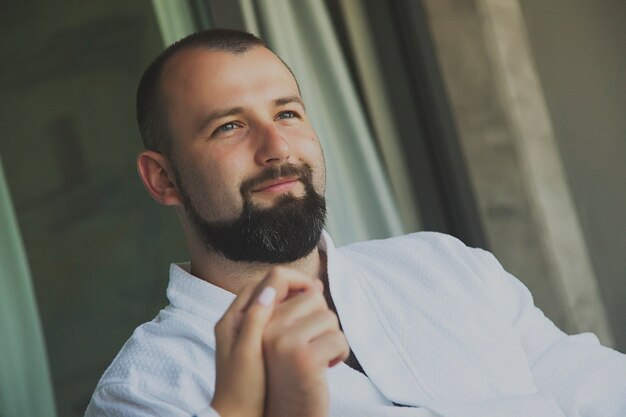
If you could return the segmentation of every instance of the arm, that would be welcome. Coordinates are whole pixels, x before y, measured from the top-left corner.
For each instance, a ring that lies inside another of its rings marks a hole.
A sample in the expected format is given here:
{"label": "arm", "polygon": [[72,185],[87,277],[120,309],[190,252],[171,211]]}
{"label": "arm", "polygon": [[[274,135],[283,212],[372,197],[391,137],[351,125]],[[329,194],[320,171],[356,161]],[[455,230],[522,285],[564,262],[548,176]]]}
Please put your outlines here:
{"label": "arm", "polygon": [[[192,415],[182,410],[177,406],[127,384],[113,384],[102,387],[95,392],[85,413],[85,417],[116,417],[120,416],[137,417],[152,417],[157,416],[180,417],[192,417]],[[209,408],[195,415],[198,417],[220,417],[213,409]]]}
{"label": "arm", "polygon": [[[324,378],[319,378],[330,362],[343,360],[343,345],[338,353],[328,352],[329,357],[319,362],[320,354],[324,352],[325,338],[317,341],[312,352],[302,350],[300,346],[282,345],[281,340],[293,341],[302,336],[300,330],[309,333],[307,343],[326,333],[325,329],[338,330],[332,320],[323,320],[320,327],[316,316],[303,325],[299,321],[296,331],[288,331],[285,321],[308,316],[321,309],[327,310],[320,285],[316,280],[286,268],[275,268],[260,284],[248,286],[235,300],[215,327],[216,345],[216,382],[211,407],[195,411],[189,403],[185,410],[167,398],[151,392],[141,391],[140,384],[130,384],[122,380],[99,387],[94,395],[86,413],[86,417],[128,416],[138,417],[157,416],[180,417],[233,417],[242,416],[251,417],[264,415],[267,391],[273,387],[286,387],[285,391],[272,389],[273,409],[304,411],[300,403],[294,401],[294,392],[302,393],[304,384],[313,390],[303,392],[313,408],[323,405],[324,395],[326,387]],[[316,359],[316,367],[303,370],[290,360],[304,353],[312,353],[306,361]],[[273,341],[287,349],[264,358],[263,351],[266,345],[276,346]],[[276,318],[272,338],[265,337],[269,319]],[[271,370],[273,384],[266,390],[267,369]],[[298,372],[283,373],[278,369],[290,369],[292,365]],[[308,410],[309,414],[299,415],[314,416],[325,415]],[[280,306],[282,314],[271,315]],[[288,377],[296,378],[293,383],[285,382]],[[272,417],[291,414],[272,414]],[[273,288],[268,293],[265,288]]]}
{"label": "arm", "polygon": [[[164,416],[171,417],[261,417],[263,412],[265,392],[265,375],[262,353],[262,340],[263,330],[273,310],[272,288],[265,291],[253,285],[244,289],[231,305],[215,327],[216,343],[215,367],[216,373],[216,382],[211,406],[207,407],[209,397],[200,407],[200,402],[191,403],[182,401],[177,395],[168,396],[163,390],[153,390],[154,382],[168,378],[180,378],[182,382],[191,380],[189,372],[180,373],[164,371],[134,372],[132,378],[110,378],[113,382],[100,386],[94,394],[85,415],[87,417],[127,416],[132,417]],[[144,348],[134,352],[135,359],[142,359],[132,363],[140,369],[148,364],[160,363],[165,366],[168,362],[175,362],[180,366],[172,368],[175,370],[181,367],[188,370],[196,362],[184,361],[182,365],[176,360],[188,358],[183,347],[177,346],[173,349],[183,356],[178,358],[173,355],[163,355],[161,351]],[[211,369],[199,369],[195,375],[211,374]],[[192,384],[188,389],[197,388]]]}
{"label": "arm", "polygon": [[626,416],[626,355],[600,345],[596,337],[591,333],[569,336],[558,329],[534,304],[531,294],[521,282],[504,270],[491,254],[478,250],[476,255],[491,267],[489,289],[494,303],[507,317],[516,331],[526,354],[537,386],[542,392],[550,394],[568,417],[617,417]]}

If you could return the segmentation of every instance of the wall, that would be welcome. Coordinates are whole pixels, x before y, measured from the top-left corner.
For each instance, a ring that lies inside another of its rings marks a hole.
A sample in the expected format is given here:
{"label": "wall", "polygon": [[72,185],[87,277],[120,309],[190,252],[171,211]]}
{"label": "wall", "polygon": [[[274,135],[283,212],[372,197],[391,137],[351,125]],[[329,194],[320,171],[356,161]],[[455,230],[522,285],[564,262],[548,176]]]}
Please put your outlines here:
{"label": "wall", "polygon": [[626,351],[626,96],[626,2],[619,0],[590,1],[582,0],[525,0],[520,3],[525,17],[530,44],[551,117],[557,143],[600,287],[619,349]]}
{"label": "wall", "polygon": [[516,0],[478,0],[471,2],[448,0],[425,0],[425,4],[439,60],[467,162],[472,185],[476,193],[482,218],[491,247],[504,266],[522,280],[530,289],[538,306],[563,329],[569,332],[594,331],[604,343],[611,345],[614,341],[588,247],[591,243],[583,234],[579,212],[576,207],[559,152],[550,114],[532,55],[520,2]]}

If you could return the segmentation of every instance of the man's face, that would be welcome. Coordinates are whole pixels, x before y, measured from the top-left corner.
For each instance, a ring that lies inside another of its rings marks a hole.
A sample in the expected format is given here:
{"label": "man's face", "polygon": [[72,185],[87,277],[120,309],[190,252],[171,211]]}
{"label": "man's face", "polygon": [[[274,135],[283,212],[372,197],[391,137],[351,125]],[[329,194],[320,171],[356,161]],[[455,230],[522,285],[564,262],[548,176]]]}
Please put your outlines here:
{"label": "man's face", "polygon": [[208,249],[217,251],[233,260],[269,262],[274,263],[292,261],[308,254],[315,246],[324,223],[325,207],[323,197],[325,185],[325,166],[320,143],[307,118],[296,83],[291,73],[275,55],[265,48],[257,47],[240,54],[202,49],[195,49],[179,52],[164,68],[162,89],[167,106],[168,122],[173,140],[173,164],[186,215],[198,236]]}

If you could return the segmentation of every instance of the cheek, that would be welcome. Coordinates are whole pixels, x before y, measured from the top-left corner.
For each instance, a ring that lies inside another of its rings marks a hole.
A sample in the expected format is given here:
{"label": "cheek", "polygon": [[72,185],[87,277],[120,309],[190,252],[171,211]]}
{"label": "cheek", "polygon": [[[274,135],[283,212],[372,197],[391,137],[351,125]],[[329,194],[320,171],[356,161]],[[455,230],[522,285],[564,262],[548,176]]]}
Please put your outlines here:
{"label": "cheek", "polygon": [[241,150],[239,152],[224,153],[217,155],[211,162],[213,168],[208,171],[212,172],[213,194],[210,198],[220,201],[227,207],[231,209],[240,206],[242,202],[240,191],[241,182],[245,179],[245,168],[249,165],[243,156],[246,153]]}
{"label": "cheek", "polygon": [[232,181],[232,176],[229,172],[224,172],[224,167],[212,158],[189,158],[182,168],[183,180],[183,184],[191,199],[196,202],[199,206],[206,207],[216,207],[229,206],[228,202],[234,198],[229,195],[229,185],[228,180]]}
{"label": "cheek", "polygon": [[324,194],[326,181],[326,171],[325,160],[322,148],[318,138],[313,133],[313,136],[307,139],[303,152],[303,159],[310,165],[313,170],[313,180],[315,188],[322,194]]}
{"label": "cheek", "polygon": [[309,126],[303,126],[301,125],[291,133],[291,138],[300,138],[297,143],[302,156],[307,159],[317,159],[321,158],[321,144],[314,130]]}

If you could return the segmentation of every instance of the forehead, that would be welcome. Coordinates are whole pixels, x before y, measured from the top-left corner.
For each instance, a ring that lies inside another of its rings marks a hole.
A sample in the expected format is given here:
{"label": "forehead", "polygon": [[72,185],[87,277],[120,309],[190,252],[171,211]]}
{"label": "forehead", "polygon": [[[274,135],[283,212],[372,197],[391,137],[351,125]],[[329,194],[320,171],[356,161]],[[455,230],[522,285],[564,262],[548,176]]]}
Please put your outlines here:
{"label": "forehead", "polygon": [[247,51],[240,53],[197,48],[182,51],[177,54],[165,65],[161,79],[161,87],[163,95],[170,109],[183,108],[192,111],[195,106],[217,108],[246,105],[246,101],[265,98],[272,100],[282,95],[299,95],[298,86],[291,72],[275,54],[263,47],[254,47]]}

